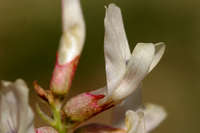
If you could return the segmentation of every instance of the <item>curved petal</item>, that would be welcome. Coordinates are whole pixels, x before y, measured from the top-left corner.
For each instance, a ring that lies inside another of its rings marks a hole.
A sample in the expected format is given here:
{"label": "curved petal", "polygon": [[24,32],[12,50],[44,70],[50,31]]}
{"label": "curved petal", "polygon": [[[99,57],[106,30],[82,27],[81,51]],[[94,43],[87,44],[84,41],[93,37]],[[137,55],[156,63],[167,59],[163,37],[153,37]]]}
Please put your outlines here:
{"label": "curved petal", "polygon": [[29,107],[28,100],[28,89],[24,81],[20,79],[19,79],[14,83],[13,83],[5,81],[2,82],[2,92],[0,95],[0,122],[1,128],[0,126],[0,131],[6,132],[10,132],[29,133],[34,133],[33,126],[33,114],[31,108]]}
{"label": "curved petal", "polygon": [[33,123],[33,113],[30,107],[29,106],[29,98],[28,93],[29,95],[29,89],[24,81],[20,79],[18,79],[14,84],[15,90],[15,94],[17,99],[16,99],[18,102],[18,108],[19,112],[18,113],[19,117],[18,122],[19,126],[18,124],[18,132],[27,132],[27,128],[28,130]]}
{"label": "curved petal", "polygon": [[119,101],[125,98],[130,95],[133,91],[135,91],[138,86],[139,86],[141,82],[145,77],[148,74],[149,68],[151,64],[154,57],[155,49],[154,44],[150,43],[138,43],[133,51],[132,56],[129,61],[127,67],[126,73],[125,73],[123,78],[122,79],[119,83],[119,85],[115,90],[112,95],[112,99],[115,101]]}
{"label": "curved petal", "polygon": [[107,87],[104,86],[104,87],[94,90],[93,90],[89,93],[96,95],[106,95],[107,93]]}
{"label": "curved petal", "polygon": [[106,68],[106,76],[107,82],[108,94],[110,94],[115,86],[117,82],[118,82],[125,72],[126,68],[126,62],[130,57],[131,55],[127,39],[124,28],[121,11],[120,10],[115,4],[110,4],[106,10],[106,14],[104,22],[105,26],[105,32],[104,45],[104,49]]}
{"label": "curved petal", "polygon": [[149,69],[149,72],[153,71],[152,70],[158,63],[162,57],[165,51],[166,47],[164,43],[162,42],[158,43],[155,44],[155,48],[156,52],[155,50],[155,55],[153,59],[152,63]]}
{"label": "curved petal", "polygon": [[126,121],[127,133],[145,133],[145,126],[144,117],[144,113],[142,112],[135,112],[131,110],[128,110],[126,113]]}
{"label": "curved petal", "polygon": [[84,44],[85,36],[85,25],[83,16],[80,3],[80,0],[62,0],[62,10],[63,28],[63,32],[62,37],[60,43],[58,54],[58,63],[61,65],[65,64],[71,61],[77,56],[79,56],[82,50]]}
{"label": "curved petal", "polygon": [[113,108],[111,116],[112,124],[113,125],[117,127],[124,127],[124,120],[125,122],[124,114],[125,114],[127,110],[132,110],[136,111],[138,108],[142,106],[142,91],[141,87],[138,87],[135,91],[134,93],[133,93],[124,100],[123,101],[122,103]]}
{"label": "curved petal", "polygon": [[[62,0],[62,15],[63,23],[62,21],[63,32],[66,32],[70,30],[75,26],[79,26],[84,29],[81,30],[83,30],[85,29],[84,25],[85,26],[83,15],[80,3],[80,0]],[[85,34],[84,32],[80,32],[80,33]]]}
{"label": "curved petal", "polygon": [[[16,99],[16,98],[13,92],[3,92],[3,95],[1,92],[0,99],[0,126],[1,124],[0,129],[0,131],[3,133],[5,133],[9,131],[15,131],[17,127],[17,121],[18,117],[16,111],[17,113],[17,103],[15,99]],[[13,106],[8,106],[8,105],[12,105]],[[6,91],[8,90],[4,90],[2,91]]]}
{"label": "curved petal", "polygon": [[145,121],[145,127],[147,132],[149,132],[155,128],[166,118],[167,114],[165,110],[160,106],[152,104],[149,104],[145,106],[146,108],[142,111],[144,111]]}

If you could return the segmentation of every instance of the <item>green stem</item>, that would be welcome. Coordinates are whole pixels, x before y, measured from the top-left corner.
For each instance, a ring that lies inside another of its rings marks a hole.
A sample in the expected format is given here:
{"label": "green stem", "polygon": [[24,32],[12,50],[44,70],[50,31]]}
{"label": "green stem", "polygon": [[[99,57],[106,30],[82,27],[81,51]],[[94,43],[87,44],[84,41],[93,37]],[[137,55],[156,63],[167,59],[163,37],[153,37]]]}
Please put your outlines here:
{"label": "green stem", "polygon": [[39,104],[36,104],[36,108],[37,112],[42,119],[51,125],[54,125],[54,120],[52,119],[47,115],[40,109]]}
{"label": "green stem", "polygon": [[58,106],[52,105],[54,106],[51,106],[52,111],[54,119],[54,123],[53,127],[59,132],[57,133],[67,133],[65,125],[62,123],[61,115],[60,110],[61,112],[61,108]]}
{"label": "green stem", "polygon": [[53,115],[53,118],[51,118],[47,115],[40,109],[39,104],[36,104],[36,108],[38,113],[42,119],[52,126],[52,127],[58,131],[58,133],[67,133],[67,131],[68,129],[66,124],[62,122],[61,112],[62,102],[58,99],[56,100],[55,100],[49,104]]}

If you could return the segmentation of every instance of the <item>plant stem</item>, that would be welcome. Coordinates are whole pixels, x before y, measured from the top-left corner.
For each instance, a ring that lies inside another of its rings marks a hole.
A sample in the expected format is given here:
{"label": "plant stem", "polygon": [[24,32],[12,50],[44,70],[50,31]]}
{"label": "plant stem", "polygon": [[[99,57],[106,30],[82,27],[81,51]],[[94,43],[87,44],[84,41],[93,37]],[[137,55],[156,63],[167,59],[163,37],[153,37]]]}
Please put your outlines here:
{"label": "plant stem", "polygon": [[60,110],[61,112],[61,108],[58,104],[57,107],[55,104],[51,106],[52,111],[54,120],[54,125],[53,126],[58,132],[59,133],[67,133],[65,125],[62,123],[61,115]]}

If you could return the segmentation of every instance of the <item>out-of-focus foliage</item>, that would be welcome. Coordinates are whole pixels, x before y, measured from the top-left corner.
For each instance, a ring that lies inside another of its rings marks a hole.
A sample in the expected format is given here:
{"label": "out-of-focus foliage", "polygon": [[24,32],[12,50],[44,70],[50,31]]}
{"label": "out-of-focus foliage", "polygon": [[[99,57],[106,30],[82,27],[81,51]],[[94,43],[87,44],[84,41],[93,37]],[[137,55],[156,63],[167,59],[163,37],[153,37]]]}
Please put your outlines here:
{"label": "out-of-focus foliage", "polygon": [[[162,60],[158,66],[145,80],[143,86],[143,97],[144,101],[157,103],[165,107],[169,114],[167,120],[153,133],[195,133],[200,131],[199,123],[200,115],[199,97],[200,89],[199,79],[200,71],[200,12],[200,2],[193,0],[176,0],[172,1],[154,0],[101,0],[97,1],[91,0],[83,0],[82,5],[87,27],[87,34],[86,43],[75,77],[71,91],[71,95],[100,87],[105,84],[105,76],[103,52],[103,43],[104,31],[103,22],[105,10],[104,5],[114,1],[122,10],[127,35],[132,49],[137,42],[157,42],[161,41],[165,42],[167,46],[167,50]],[[22,0],[18,1],[14,0],[0,0],[0,59],[1,63],[0,68],[0,79],[9,80],[13,80],[20,77],[28,81],[30,88],[32,85],[32,81],[37,80],[44,86],[48,87],[48,85],[55,61],[55,56],[61,34],[61,12],[60,1],[38,0]],[[34,93],[31,93],[31,102],[36,100]],[[40,119],[36,119],[36,123],[40,123]]]}

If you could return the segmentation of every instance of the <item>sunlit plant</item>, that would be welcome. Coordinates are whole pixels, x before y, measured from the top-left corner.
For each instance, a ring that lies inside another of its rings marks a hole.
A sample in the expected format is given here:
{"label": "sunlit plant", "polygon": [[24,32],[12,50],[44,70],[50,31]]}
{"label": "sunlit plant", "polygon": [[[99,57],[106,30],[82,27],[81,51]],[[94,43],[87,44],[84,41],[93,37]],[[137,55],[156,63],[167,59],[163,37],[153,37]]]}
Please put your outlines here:
{"label": "sunlit plant", "polygon": [[[19,79],[14,82],[2,81],[2,87],[0,95],[0,133],[74,133],[144,133],[149,132],[160,124],[166,118],[166,112],[162,107],[152,104],[142,105],[134,110],[127,110],[125,114],[125,118],[117,122],[119,127],[113,127],[106,125],[93,123],[89,124],[83,124],[88,120],[97,114],[121,104],[121,108],[126,105],[125,99],[132,94],[139,88],[140,89],[142,80],[148,75],[157,64],[161,58],[165,50],[165,46],[164,43],[138,43],[132,52],[130,51],[128,41],[125,32],[120,8],[114,4],[110,4],[106,9],[106,13],[104,21],[105,29],[104,46],[104,50],[106,74],[106,85],[98,89],[92,91],[79,94],[67,100],[65,100],[71,86],[72,82],[85,40],[85,25],[79,0],[62,0],[62,21],[63,25],[61,38],[55,66],[50,84],[49,89],[44,89],[34,81],[35,90],[40,98],[46,103],[47,103],[51,111],[51,116],[41,110],[39,104],[36,102],[37,113],[49,126],[36,128],[33,124],[34,117],[33,112],[28,103],[28,87],[22,79]],[[122,117],[115,114],[115,117]]]}

